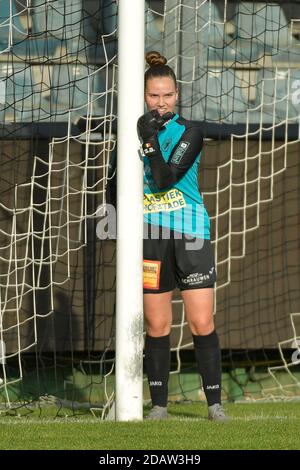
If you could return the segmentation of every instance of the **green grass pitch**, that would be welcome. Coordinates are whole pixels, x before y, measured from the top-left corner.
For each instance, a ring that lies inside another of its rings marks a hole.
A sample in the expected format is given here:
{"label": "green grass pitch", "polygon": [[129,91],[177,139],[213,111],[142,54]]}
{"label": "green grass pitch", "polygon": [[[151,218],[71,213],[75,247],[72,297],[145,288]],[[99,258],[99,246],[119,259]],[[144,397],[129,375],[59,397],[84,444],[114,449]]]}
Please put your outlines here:
{"label": "green grass pitch", "polygon": [[43,409],[39,411],[30,412],[21,416],[8,416],[0,415],[0,449],[64,449],[131,450],[135,449],[144,450],[163,450],[246,449],[299,449],[300,408],[299,403],[295,402],[281,403],[225,404],[225,410],[232,419],[227,423],[218,423],[207,421],[206,405],[202,404],[169,404],[170,420],[161,422],[105,422],[87,413],[79,413],[74,416],[70,410],[64,409],[55,417],[57,410]]}

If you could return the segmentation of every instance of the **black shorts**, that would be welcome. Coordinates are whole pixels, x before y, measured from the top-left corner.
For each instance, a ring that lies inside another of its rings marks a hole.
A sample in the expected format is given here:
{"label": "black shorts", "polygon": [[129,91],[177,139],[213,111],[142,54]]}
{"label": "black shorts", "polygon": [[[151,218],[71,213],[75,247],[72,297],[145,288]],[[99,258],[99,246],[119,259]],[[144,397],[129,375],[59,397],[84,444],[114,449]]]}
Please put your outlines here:
{"label": "black shorts", "polygon": [[[162,230],[161,228],[157,239],[144,238],[144,293],[159,293],[171,291],[177,287],[181,290],[197,289],[202,288],[213,287],[216,280],[216,276],[213,251],[209,239],[198,239],[171,231],[169,232],[170,236],[167,239],[162,237]],[[148,229],[152,226],[148,225]]]}

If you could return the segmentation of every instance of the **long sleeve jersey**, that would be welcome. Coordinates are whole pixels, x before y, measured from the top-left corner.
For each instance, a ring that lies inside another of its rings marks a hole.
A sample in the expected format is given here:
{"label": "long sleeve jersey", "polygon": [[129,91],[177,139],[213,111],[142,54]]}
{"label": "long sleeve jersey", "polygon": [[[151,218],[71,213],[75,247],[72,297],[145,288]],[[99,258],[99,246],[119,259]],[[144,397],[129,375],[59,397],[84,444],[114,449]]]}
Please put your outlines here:
{"label": "long sleeve jersey", "polygon": [[149,157],[144,156],[144,219],[147,223],[169,228],[176,231],[199,238],[210,239],[210,222],[198,185],[198,170],[203,144],[203,138],[199,124],[180,117],[176,114],[158,133],[158,145],[155,153]]}

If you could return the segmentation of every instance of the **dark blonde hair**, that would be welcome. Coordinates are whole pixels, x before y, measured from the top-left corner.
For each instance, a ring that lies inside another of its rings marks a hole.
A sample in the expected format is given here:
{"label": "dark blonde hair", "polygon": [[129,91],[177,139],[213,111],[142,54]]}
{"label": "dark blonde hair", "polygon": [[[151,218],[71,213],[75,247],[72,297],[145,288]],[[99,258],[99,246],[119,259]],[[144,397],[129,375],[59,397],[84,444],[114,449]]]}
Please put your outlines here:
{"label": "dark blonde hair", "polygon": [[145,73],[145,79],[144,83],[146,89],[147,82],[149,79],[157,77],[170,77],[174,82],[176,90],[177,88],[177,81],[176,76],[172,68],[167,65],[167,59],[158,52],[156,51],[151,51],[146,54],[146,61],[149,66]]}

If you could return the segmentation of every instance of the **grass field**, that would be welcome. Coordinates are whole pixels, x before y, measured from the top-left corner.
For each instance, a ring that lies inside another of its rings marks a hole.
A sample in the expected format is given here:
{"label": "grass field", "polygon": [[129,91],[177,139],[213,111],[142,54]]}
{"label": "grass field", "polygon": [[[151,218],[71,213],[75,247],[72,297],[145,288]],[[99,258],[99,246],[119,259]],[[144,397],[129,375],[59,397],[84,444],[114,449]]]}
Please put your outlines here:
{"label": "grass field", "polygon": [[129,423],[103,422],[88,414],[72,416],[69,410],[64,410],[59,417],[54,418],[54,410],[42,410],[41,417],[35,412],[22,416],[13,417],[0,415],[0,449],[80,449],[85,450],[92,449],[103,450],[124,449],[154,450],[163,449],[193,450],[212,449],[300,449],[299,431],[300,427],[300,403],[263,403],[259,404],[229,404],[224,406],[231,419],[229,423],[216,423],[206,420],[206,406],[202,404],[169,404],[170,420],[162,422],[133,422]]}

